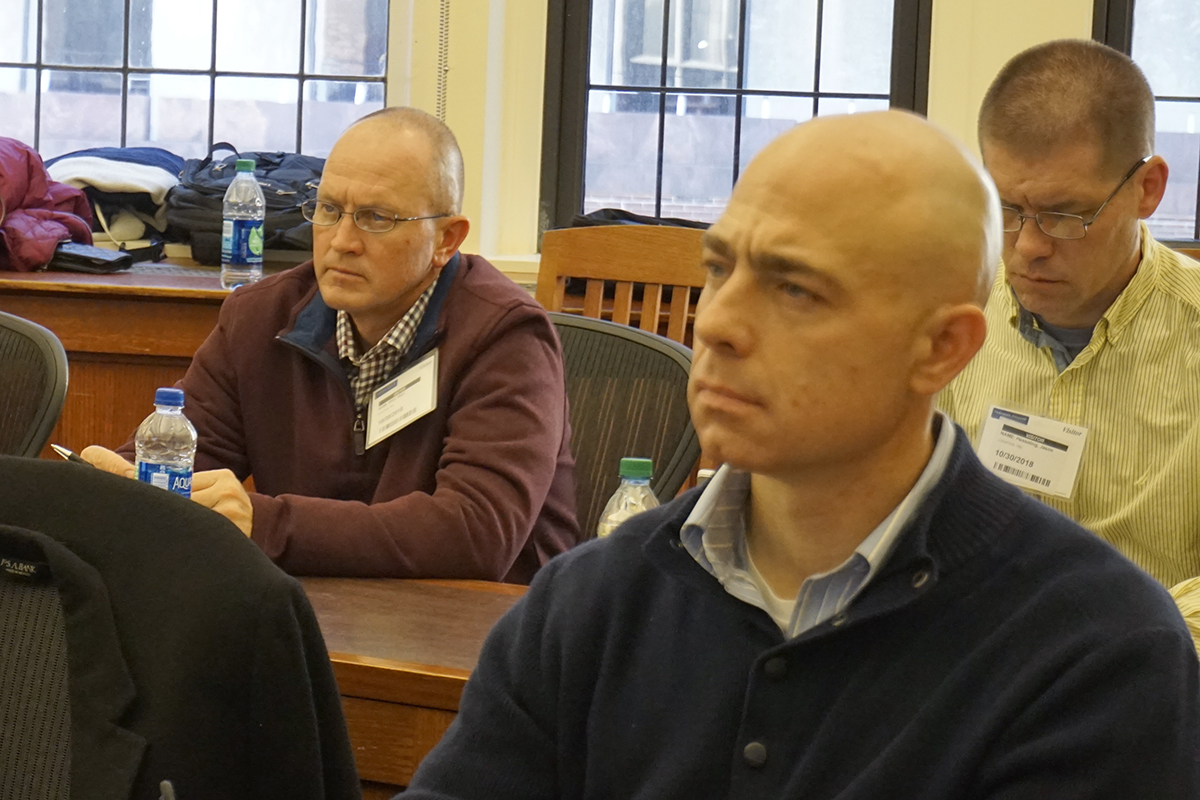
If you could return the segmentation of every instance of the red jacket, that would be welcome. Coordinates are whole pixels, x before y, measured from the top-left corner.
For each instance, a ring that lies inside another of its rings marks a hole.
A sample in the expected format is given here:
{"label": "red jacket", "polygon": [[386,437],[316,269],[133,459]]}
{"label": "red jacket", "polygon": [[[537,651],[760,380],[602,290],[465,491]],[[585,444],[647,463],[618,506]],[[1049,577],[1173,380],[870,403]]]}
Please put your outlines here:
{"label": "red jacket", "polygon": [[[185,413],[200,433],[195,469],[231,468],[240,479],[253,474],[253,538],[271,558],[292,574],[410,578],[414,577],[469,578],[527,583],[540,566],[581,539],[575,517],[574,471],[560,342],[545,312],[528,294],[479,256],[456,256],[443,270],[411,350],[398,370],[439,346],[438,408],[360,455],[355,455],[353,427],[356,415],[348,382],[338,359],[334,334],[335,314],[321,299],[310,263],[234,291],[223,304],[217,328],[199,349],[180,386],[186,393]],[[134,446],[128,441],[121,452],[131,456]]]}
{"label": "red jacket", "polygon": [[15,139],[0,137],[0,225],[0,270],[32,271],[45,266],[51,259],[59,243],[68,240],[91,245],[92,215],[85,195],[81,190],[50,180],[38,153]]}

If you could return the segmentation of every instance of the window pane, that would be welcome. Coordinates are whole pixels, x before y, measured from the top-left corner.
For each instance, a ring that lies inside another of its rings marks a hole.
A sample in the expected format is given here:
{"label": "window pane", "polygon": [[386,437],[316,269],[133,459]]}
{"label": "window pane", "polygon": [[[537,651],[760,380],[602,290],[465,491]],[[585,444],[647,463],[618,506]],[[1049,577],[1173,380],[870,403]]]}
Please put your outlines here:
{"label": "window pane", "polygon": [[217,69],[223,71],[298,73],[300,69],[300,0],[219,0],[218,12]]}
{"label": "window pane", "polygon": [[104,66],[121,67],[124,62],[124,0],[43,0],[43,63],[79,66]]}
{"label": "window pane", "polygon": [[827,116],[843,114],[850,114],[869,111],[888,110],[890,101],[882,99],[842,98],[821,96],[817,102],[818,116]]}
{"label": "window pane", "polygon": [[678,7],[678,17],[671,20],[671,35],[669,39],[667,85],[674,87],[713,88],[736,88],[739,3],[734,0],[693,0],[672,7],[673,16]]}
{"label": "window pane", "polygon": [[750,4],[747,12],[746,71],[744,86],[748,89],[791,91],[813,91],[815,65],[817,0],[767,0]]}
{"label": "window pane", "polygon": [[655,200],[657,161],[659,95],[651,93],[593,91],[589,93],[583,204],[585,213],[604,207],[622,208],[637,213],[651,215],[655,214]]}
{"label": "window pane", "polygon": [[202,157],[207,154],[207,147],[210,80],[208,76],[152,75],[130,75],[126,146],[150,146],[161,147],[186,158]]}
{"label": "window pane", "polygon": [[813,100],[808,98],[747,96],[744,101],[744,108],[741,131],[739,164],[741,169],[745,168],[759,151],[780,134],[797,124],[812,118]]}
{"label": "window pane", "polygon": [[1197,183],[1200,178],[1198,163],[1200,159],[1200,102],[1157,102],[1156,107],[1156,151],[1168,161],[1170,173],[1165,195],[1154,215],[1147,222],[1155,237],[1166,239],[1195,239],[1195,224],[1197,208]]}
{"label": "window pane", "polygon": [[820,91],[888,94],[890,90],[893,8],[893,0],[825,0],[823,8],[821,55]]}
{"label": "window pane", "polygon": [[733,139],[735,98],[726,96],[672,94],[667,96],[666,115],[664,119],[664,146],[661,215],[711,222],[716,220],[726,205],[733,183]]}
{"label": "window pane", "polygon": [[41,124],[39,150],[44,159],[85,148],[103,146],[120,146],[121,106],[121,88],[122,76],[118,73],[47,71],[42,74]]}
{"label": "window pane", "polygon": [[1132,56],[1145,73],[1155,94],[1161,96],[1200,96],[1200,48],[1196,45],[1200,37],[1200,7],[1195,0],[1138,0],[1134,5]]}
{"label": "window pane", "polygon": [[298,80],[291,79],[217,77],[214,98],[214,141],[227,141],[240,150],[296,151]]}
{"label": "window pane", "polygon": [[18,140],[30,146],[34,146],[35,96],[36,73],[33,69],[0,68],[0,135]]}
{"label": "window pane", "polygon": [[661,85],[663,0],[594,0],[592,7],[591,43],[589,83],[602,85],[655,86]]}
{"label": "window pane", "polygon": [[382,83],[318,81],[306,81],[304,91],[302,153],[326,158],[334,143],[343,130],[356,120],[384,106],[384,88]]}
{"label": "window pane", "polygon": [[132,0],[130,27],[130,66],[144,68],[208,70],[211,65],[213,0],[190,0],[184,4],[177,0]]}
{"label": "window pane", "polygon": [[31,63],[35,60],[36,22],[37,0],[4,0],[0,5],[0,61],[24,63]]}
{"label": "window pane", "polygon": [[309,0],[308,7],[309,21],[306,60],[306,71],[318,74],[366,76],[383,76],[386,71],[386,40],[388,28],[388,0]]}

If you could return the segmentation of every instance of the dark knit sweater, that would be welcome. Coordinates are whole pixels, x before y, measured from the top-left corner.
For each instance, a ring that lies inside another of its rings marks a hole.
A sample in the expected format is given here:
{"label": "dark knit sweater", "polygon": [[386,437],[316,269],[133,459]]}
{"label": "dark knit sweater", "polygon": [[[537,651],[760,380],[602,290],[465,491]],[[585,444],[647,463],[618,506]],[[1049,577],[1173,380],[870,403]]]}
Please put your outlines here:
{"label": "dark knit sweater", "polygon": [[949,798],[1168,800],[1200,797],[1200,666],[1179,613],[1164,590],[1100,539],[985,472],[960,433],[949,465],[879,574],[846,612],[786,643],[768,614],[733,598],[682,547],[677,534],[698,496],[695,492],[632,520],[608,539],[589,543],[551,562],[491,635],[462,699],[460,715],[440,745],[423,763],[405,800],[428,798],[756,798],[920,799]]}

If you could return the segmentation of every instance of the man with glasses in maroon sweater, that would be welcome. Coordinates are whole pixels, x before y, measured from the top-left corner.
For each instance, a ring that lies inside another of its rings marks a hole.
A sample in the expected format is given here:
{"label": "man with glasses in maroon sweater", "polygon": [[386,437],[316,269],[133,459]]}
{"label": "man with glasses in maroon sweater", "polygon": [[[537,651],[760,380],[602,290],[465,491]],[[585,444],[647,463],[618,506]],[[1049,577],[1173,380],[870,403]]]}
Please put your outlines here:
{"label": "man with glasses in maroon sweater", "polygon": [[[389,108],[358,121],[339,138],[327,162],[316,199],[303,208],[313,227],[314,261],[237,290],[224,302],[217,328],[198,350],[183,381],[188,416],[200,434],[191,497],[226,516],[289,573],[351,576],[468,578],[527,582],[543,563],[579,540],[561,347],[549,318],[530,296],[482,258],[457,252],[470,227],[461,210],[464,166],[455,138],[442,122],[414,108]],[[115,453],[92,446],[82,456],[109,471],[131,474],[132,440]],[[255,493],[242,488],[247,476],[254,478]]]}

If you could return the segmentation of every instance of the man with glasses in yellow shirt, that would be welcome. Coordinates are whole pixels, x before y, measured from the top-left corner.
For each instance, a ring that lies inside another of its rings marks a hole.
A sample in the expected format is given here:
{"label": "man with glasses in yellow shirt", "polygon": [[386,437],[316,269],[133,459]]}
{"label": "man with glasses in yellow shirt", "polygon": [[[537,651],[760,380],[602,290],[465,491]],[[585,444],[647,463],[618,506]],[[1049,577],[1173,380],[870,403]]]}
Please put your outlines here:
{"label": "man with glasses in yellow shirt", "polygon": [[983,100],[978,129],[983,159],[1000,192],[1005,236],[1002,263],[987,304],[988,336],[978,356],[943,393],[939,405],[967,431],[988,468],[1094,531],[1169,588],[1200,574],[1200,265],[1156,242],[1144,223],[1162,200],[1168,176],[1167,163],[1154,153],[1154,96],[1140,69],[1122,53],[1090,41],[1064,40],[1039,45],[1014,57],[1000,72]]}

